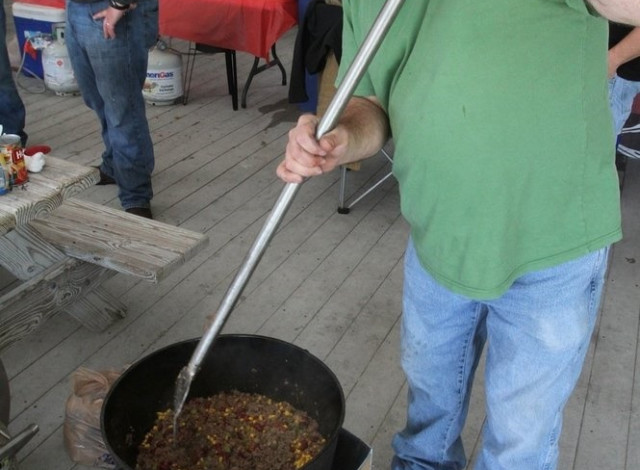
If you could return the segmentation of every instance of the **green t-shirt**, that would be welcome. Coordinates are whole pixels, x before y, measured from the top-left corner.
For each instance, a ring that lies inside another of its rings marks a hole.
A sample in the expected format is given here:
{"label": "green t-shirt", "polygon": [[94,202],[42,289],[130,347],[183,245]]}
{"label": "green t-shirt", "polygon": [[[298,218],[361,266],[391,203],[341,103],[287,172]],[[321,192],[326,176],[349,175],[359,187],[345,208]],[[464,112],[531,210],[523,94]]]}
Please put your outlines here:
{"label": "green t-shirt", "polygon": [[[355,94],[378,97],[389,114],[395,147],[394,173],[400,185],[401,205],[424,268],[447,288],[472,298],[485,299],[501,295],[521,274],[557,265],[613,243],[621,238],[618,180],[614,162],[614,140],[607,94],[607,21],[590,13],[582,0],[406,0]],[[341,78],[381,8],[383,0],[344,0],[343,53],[340,74]]]}

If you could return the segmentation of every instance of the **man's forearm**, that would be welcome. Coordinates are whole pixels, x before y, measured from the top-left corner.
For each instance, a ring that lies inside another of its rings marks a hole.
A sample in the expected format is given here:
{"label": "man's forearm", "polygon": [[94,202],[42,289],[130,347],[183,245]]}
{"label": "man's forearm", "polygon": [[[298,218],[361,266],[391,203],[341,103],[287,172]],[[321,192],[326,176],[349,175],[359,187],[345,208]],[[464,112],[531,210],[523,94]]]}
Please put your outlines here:
{"label": "man's forearm", "polygon": [[612,65],[616,68],[625,63],[636,58],[640,57],[640,27],[636,27],[619,42],[609,50],[609,54]]}
{"label": "man's forearm", "polygon": [[350,143],[350,150],[347,156],[349,161],[357,161],[371,156],[378,152],[381,147],[385,144],[390,134],[388,117],[376,99],[372,97],[365,98],[361,97],[354,97],[350,101],[341,116],[340,123],[345,126],[351,136]]}
{"label": "man's forearm", "polygon": [[584,0],[589,4],[601,15],[606,18],[613,21],[629,25],[640,26],[640,0]]}

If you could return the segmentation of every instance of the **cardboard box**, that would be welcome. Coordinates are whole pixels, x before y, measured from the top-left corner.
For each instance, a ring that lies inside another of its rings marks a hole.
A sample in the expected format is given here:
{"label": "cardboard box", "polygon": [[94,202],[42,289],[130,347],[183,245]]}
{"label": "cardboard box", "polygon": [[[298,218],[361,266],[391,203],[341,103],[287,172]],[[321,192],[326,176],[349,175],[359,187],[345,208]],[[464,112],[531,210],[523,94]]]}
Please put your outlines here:
{"label": "cardboard box", "polygon": [[22,66],[23,74],[29,76],[33,75],[27,72],[30,71],[38,77],[44,78],[42,63],[42,41],[38,38],[47,38],[50,40],[55,27],[61,24],[64,25],[66,18],[66,14],[65,9],[58,8],[50,6],[21,2],[14,2],[12,6],[12,11],[14,19],[16,34],[21,55],[24,59]]}
{"label": "cardboard box", "polygon": [[331,470],[371,470],[372,466],[372,449],[357,437],[345,429],[341,429],[338,439],[333,465]]}

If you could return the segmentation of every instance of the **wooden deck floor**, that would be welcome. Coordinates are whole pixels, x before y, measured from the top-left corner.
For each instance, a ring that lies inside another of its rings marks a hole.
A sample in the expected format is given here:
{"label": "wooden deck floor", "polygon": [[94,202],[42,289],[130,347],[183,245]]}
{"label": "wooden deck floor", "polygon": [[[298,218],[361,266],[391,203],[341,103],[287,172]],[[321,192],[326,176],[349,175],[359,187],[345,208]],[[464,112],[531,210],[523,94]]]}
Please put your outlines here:
{"label": "wooden deck floor", "polygon": [[[147,107],[156,153],[153,210],[159,220],[209,234],[210,244],[203,252],[161,283],[153,286],[118,274],[105,287],[129,306],[127,317],[102,333],[89,332],[63,313],[45,324],[31,336],[0,353],[10,377],[12,400],[10,430],[15,433],[30,423],[37,423],[41,430],[20,453],[22,470],[62,470],[87,467],[74,465],[63,449],[63,423],[72,372],[81,366],[97,369],[122,367],[169,343],[200,336],[209,316],[217,307],[283,186],[274,173],[282,154],[288,131],[300,111],[287,103],[287,87],[282,87],[276,67],[255,77],[248,96],[248,107],[234,112],[227,92],[223,55],[198,57],[188,105]],[[391,435],[404,424],[406,384],[399,366],[398,346],[403,254],[408,228],[399,213],[397,187],[391,179],[344,215],[336,213],[339,177],[337,172],[305,182],[223,330],[227,333],[255,333],[277,337],[304,347],[326,362],[339,378],[347,398],[345,427],[373,447],[374,469],[389,468]],[[603,310],[580,383],[567,409],[559,469],[637,470],[640,466],[640,365],[637,361],[640,299],[640,168],[631,166],[623,190],[626,240],[615,246]],[[48,92],[40,94],[21,90],[27,106],[30,144],[49,144],[56,156],[87,164],[98,164],[102,147],[97,121],[78,97],[60,97]],[[476,386],[464,439],[472,462],[484,417],[481,379]],[[368,161],[361,171],[350,173],[349,193],[389,170],[383,158]],[[94,187],[80,195],[84,199],[118,207],[115,187]],[[289,71],[295,30],[278,43],[278,52]],[[245,54],[237,54],[241,86],[253,59]],[[173,44],[184,51],[184,44]]]}

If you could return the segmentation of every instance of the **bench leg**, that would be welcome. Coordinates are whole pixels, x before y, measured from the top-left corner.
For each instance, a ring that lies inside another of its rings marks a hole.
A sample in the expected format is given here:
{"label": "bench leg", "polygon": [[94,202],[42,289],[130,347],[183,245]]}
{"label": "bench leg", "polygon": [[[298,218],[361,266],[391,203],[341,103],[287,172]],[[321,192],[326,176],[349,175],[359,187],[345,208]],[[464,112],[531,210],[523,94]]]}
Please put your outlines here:
{"label": "bench leg", "polygon": [[91,291],[98,285],[113,275],[113,272],[105,268],[78,260],[69,258],[52,265],[37,276],[23,283],[0,298],[0,350],[23,338],[40,326],[48,319],[63,311],[68,311],[69,307]]}
{"label": "bench leg", "polygon": [[[55,265],[69,259],[66,255],[43,239],[38,232],[27,226],[11,232],[0,238],[0,264],[17,278],[23,281],[28,281],[41,277],[46,270]],[[92,279],[86,279],[87,284],[83,290],[82,296],[76,296],[76,301],[67,305],[66,310],[69,315],[75,318],[84,326],[92,331],[102,331],[117,320],[123,318],[126,313],[126,307],[121,301],[102,288],[99,283],[116,273],[104,271]],[[100,282],[95,282],[99,276]]]}

